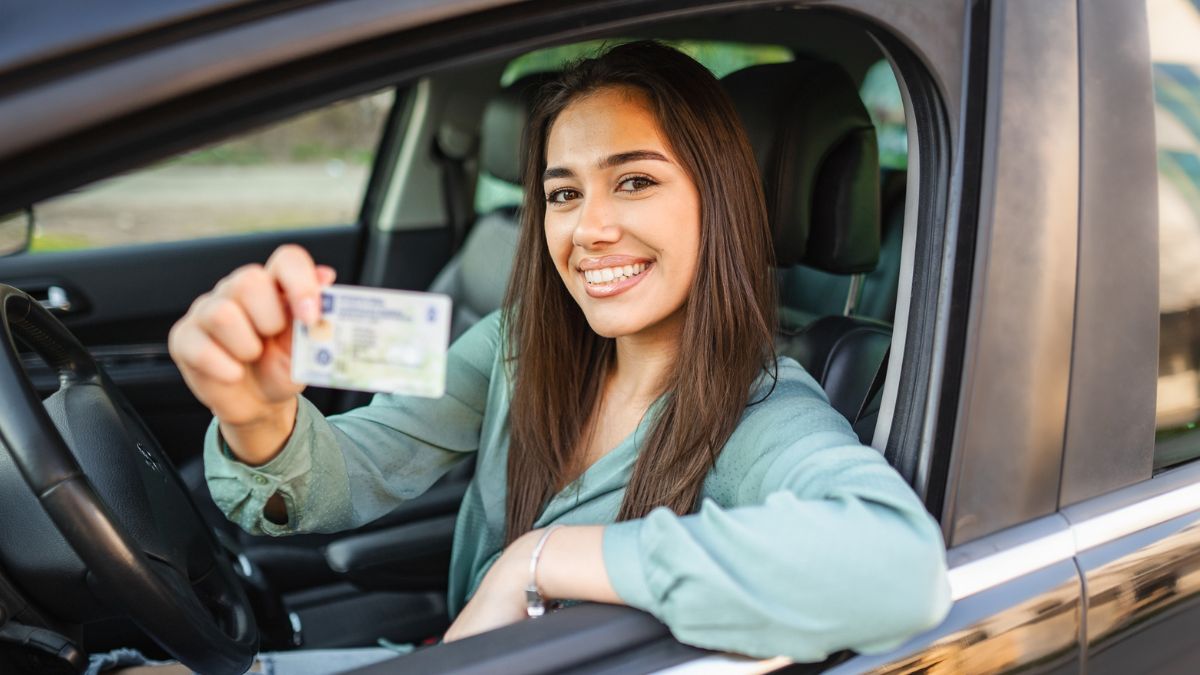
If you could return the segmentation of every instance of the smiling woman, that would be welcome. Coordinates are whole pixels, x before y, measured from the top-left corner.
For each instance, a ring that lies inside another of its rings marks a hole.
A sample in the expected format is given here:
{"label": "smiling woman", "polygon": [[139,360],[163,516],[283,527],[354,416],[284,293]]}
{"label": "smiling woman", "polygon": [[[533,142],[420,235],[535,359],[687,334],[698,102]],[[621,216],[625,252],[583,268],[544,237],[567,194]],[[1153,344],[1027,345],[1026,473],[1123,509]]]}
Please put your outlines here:
{"label": "smiling woman", "polygon": [[[511,341],[518,363],[513,410],[513,449],[510,454],[509,537],[529,527],[549,486],[565,484],[597,456],[630,431],[656,396],[671,390],[647,445],[657,450],[640,454],[621,508],[621,518],[641,517],[660,504],[684,514],[695,507],[704,478],[740,417],[753,379],[773,366],[774,290],[770,273],[769,231],[753,155],[731,103],[705,68],[677,51],[652,43],[632,43],[611,49],[602,59],[584,60],[547,86],[530,122],[530,151],[526,159],[526,221],[519,250],[532,261],[538,248],[547,248],[558,279],[536,262],[516,271],[507,304],[514,313]],[[642,274],[617,282],[611,268],[645,264]],[[534,466],[555,466],[553,480],[539,486]],[[700,425],[679,423],[696,410],[712,411]],[[544,331],[553,331],[556,348],[539,346]],[[524,456],[527,447],[551,455],[531,460]],[[588,283],[584,270],[599,270],[600,283]],[[549,444],[540,441],[543,429],[557,429]],[[543,193],[547,202],[541,209],[535,200]]]}
{"label": "smiling woman", "polygon": [[757,655],[817,661],[840,649],[883,650],[940,621],[949,606],[944,551],[937,525],[904,481],[875,450],[864,446],[804,368],[774,352],[775,305],[769,228],[755,160],[731,102],[710,73],[685,55],[654,42],[627,43],[573,65],[543,85],[528,128],[523,225],[516,267],[503,308],[475,325],[449,349],[446,395],[436,400],[381,394],[367,407],[325,419],[288,379],[289,319],[318,320],[317,292],[333,278],[299,247],[280,247],[264,267],[243,267],[201,298],[171,332],[171,352],[193,392],[216,416],[205,447],[206,475],[215,503],[247,532],[276,535],[344,530],[371,521],[421,492],[473,452],[478,468],[458,516],[449,580],[450,642],[539,614],[545,600],[628,604],[657,616],[685,643]]}

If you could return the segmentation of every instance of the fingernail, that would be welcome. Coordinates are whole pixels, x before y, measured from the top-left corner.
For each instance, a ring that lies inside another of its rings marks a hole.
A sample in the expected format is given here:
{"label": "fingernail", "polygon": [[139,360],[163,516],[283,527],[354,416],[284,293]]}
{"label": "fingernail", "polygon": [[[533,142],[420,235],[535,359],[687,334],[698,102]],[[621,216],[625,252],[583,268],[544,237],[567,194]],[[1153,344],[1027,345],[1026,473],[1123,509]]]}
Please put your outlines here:
{"label": "fingernail", "polygon": [[316,322],[319,318],[319,313],[317,304],[315,300],[311,298],[306,298],[301,300],[297,303],[296,312],[299,319],[306,325],[310,325]]}

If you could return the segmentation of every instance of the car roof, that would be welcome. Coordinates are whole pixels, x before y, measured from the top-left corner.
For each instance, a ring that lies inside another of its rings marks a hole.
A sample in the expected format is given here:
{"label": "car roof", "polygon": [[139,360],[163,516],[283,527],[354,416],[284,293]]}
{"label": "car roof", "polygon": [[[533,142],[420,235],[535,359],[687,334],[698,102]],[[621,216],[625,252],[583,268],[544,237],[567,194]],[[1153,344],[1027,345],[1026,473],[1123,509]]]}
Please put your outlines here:
{"label": "car roof", "polygon": [[39,0],[6,0],[0,10],[0,75],[48,61],[138,41],[138,37],[167,30],[188,33],[204,30],[216,23],[242,17],[247,12],[258,14],[268,13],[288,3],[247,0],[125,0],[115,3],[99,3],[88,0],[60,0],[50,3]]}

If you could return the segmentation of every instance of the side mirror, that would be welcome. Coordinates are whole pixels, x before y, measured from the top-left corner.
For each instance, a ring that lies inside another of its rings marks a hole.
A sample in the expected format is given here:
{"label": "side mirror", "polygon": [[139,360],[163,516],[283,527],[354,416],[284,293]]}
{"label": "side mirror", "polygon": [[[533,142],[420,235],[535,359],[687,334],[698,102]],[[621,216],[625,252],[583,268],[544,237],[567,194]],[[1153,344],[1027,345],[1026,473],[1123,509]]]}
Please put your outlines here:
{"label": "side mirror", "polygon": [[0,216],[0,256],[7,256],[26,251],[29,247],[33,236],[34,219],[32,206],[25,209]]}

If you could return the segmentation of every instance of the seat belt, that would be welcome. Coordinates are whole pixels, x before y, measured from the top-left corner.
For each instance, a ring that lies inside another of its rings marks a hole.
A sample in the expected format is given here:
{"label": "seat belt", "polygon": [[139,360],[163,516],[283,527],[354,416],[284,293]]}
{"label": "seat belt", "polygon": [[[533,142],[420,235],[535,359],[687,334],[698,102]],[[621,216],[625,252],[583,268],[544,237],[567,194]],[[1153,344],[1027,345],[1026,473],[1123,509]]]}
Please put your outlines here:
{"label": "seat belt", "polygon": [[470,201],[470,191],[467,184],[466,162],[474,154],[477,144],[474,136],[443,125],[439,130],[434,142],[433,155],[441,170],[442,183],[444,202],[451,230],[451,253],[456,252],[462,244],[474,215],[473,205]]}
{"label": "seat belt", "polygon": [[875,373],[867,393],[862,402],[852,424],[859,422],[866,414],[870,403],[881,389],[885,381],[890,354],[890,344],[885,352],[882,360]]}

